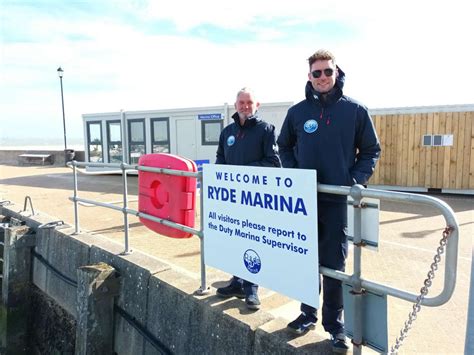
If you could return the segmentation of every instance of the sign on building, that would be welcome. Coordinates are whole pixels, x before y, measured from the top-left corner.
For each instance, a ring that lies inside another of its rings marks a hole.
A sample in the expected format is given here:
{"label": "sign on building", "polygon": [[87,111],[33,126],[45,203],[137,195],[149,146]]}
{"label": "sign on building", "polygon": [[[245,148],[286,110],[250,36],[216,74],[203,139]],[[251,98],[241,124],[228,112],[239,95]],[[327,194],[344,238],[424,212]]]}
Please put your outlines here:
{"label": "sign on building", "polygon": [[204,248],[206,264],[278,292],[315,307],[319,307],[319,285],[316,186],[316,174],[315,170],[289,169],[203,164],[203,186]]}
{"label": "sign on building", "polygon": [[198,114],[198,119],[201,120],[211,120],[222,119],[222,114],[220,113],[210,113],[206,114]]}

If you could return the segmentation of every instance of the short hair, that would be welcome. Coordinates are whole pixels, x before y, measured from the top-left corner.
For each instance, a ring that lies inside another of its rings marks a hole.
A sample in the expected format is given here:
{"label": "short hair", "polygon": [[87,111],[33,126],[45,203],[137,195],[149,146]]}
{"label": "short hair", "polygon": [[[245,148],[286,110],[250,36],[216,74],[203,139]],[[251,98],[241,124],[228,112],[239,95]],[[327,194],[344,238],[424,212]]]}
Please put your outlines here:
{"label": "short hair", "polygon": [[317,61],[320,60],[331,60],[335,66],[336,60],[334,55],[329,51],[325,49],[319,49],[313,54],[308,58],[309,67],[311,68],[312,64]]}
{"label": "short hair", "polygon": [[243,93],[247,93],[253,96],[255,96],[255,94],[253,90],[251,88],[247,87],[244,87],[238,91],[236,97],[236,101],[238,100],[239,96]]}

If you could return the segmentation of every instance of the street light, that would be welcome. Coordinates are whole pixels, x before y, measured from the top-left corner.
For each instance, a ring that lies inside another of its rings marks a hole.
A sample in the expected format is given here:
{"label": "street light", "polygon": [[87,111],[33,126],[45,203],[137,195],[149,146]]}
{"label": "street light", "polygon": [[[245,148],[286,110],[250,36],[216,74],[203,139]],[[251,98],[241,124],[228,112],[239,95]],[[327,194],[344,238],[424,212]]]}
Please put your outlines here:
{"label": "street light", "polygon": [[64,71],[60,66],[57,70],[58,75],[60,79],[61,95],[62,107],[63,123],[64,143],[64,151],[65,163],[67,166],[68,157],[67,150],[66,131],[65,112],[64,107],[63,88],[62,80]]}

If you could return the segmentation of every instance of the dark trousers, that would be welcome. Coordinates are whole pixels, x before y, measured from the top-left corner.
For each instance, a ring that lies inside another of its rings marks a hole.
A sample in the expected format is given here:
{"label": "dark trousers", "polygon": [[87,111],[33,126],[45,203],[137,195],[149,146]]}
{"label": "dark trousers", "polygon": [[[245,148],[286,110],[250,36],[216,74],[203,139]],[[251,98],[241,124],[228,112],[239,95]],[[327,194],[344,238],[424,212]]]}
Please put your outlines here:
{"label": "dark trousers", "polygon": [[233,286],[237,286],[239,284],[243,287],[245,294],[247,297],[251,295],[257,295],[258,289],[258,285],[250,282],[246,280],[233,276],[231,281],[231,285]]}
{"label": "dark trousers", "polygon": [[[318,237],[319,265],[341,271],[345,271],[345,261],[348,252],[347,233],[347,204],[338,202],[318,201]],[[341,281],[324,276],[322,278],[323,305],[322,310],[322,323],[325,330],[332,334],[337,334],[344,331],[343,312],[343,306],[342,285]],[[301,311],[317,320],[317,309],[305,304],[301,304]],[[321,291],[321,281],[320,283],[320,293]]]}

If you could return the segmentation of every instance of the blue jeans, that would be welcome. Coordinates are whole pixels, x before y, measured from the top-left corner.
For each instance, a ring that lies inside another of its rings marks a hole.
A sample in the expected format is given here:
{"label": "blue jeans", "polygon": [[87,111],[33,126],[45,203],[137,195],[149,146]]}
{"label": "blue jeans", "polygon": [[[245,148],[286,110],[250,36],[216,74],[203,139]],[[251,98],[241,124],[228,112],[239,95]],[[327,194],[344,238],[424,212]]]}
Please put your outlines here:
{"label": "blue jeans", "polygon": [[[345,261],[348,251],[348,246],[346,230],[347,228],[347,205],[343,203],[323,201],[318,201],[318,233],[319,265],[341,271],[345,271]],[[322,280],[323,303],[322,312],[322,323],[325,331],[335,335],[344,331],[343,310],[342,282],[323,275]],[[311,306],[305,304],[301,304],[301,311],[317,320],[317,309]],[[320,283],[320,293],[321,291],[321,281]]]}

